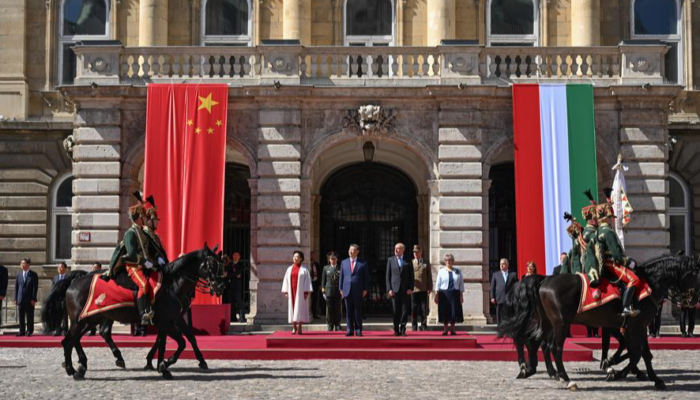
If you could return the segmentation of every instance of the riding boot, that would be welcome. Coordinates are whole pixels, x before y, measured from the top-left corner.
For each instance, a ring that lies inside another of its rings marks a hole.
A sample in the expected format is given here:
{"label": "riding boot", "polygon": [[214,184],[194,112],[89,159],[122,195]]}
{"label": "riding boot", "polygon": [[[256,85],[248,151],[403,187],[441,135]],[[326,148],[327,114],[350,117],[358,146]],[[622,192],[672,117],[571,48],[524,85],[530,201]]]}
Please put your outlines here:
{"label": "riding boot", "polygon": [[146,325],[152,325],[153,312],[150,305],[150,298],[146,295],[144,295],[137,300],[137,306],[139,313],[141,317],[141,324],[145,326]]}
{"label": "riding boot", "polygon": [[623,301],[622,299],[623,306],[623,310],[622,315],[625,316],[636,317],[639,313],[639,311],[633,308],[632,304],[634,300],[636,292],[636,287],[633,286],[626,289],[623,295]]}

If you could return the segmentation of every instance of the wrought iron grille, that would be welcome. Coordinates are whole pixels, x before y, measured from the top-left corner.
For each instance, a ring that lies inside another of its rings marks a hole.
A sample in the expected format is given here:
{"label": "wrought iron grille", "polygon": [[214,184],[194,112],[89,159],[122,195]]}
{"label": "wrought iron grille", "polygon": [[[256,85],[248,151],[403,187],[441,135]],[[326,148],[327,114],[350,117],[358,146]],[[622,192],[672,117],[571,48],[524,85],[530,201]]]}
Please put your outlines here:
{"label": "wrought iron grille", "polygon": [[241,255],[241,260],[245,262],[247,266],[244,276],[244,304],[247,314],[250,309],[250,291],[249,287],[250,277],[250,231],[251,197],[249,184],[250,172],[247,166],[231,163],[227,163],[226,167],[225,184],[224,217],[224,251],[230,255],[237,250]]}

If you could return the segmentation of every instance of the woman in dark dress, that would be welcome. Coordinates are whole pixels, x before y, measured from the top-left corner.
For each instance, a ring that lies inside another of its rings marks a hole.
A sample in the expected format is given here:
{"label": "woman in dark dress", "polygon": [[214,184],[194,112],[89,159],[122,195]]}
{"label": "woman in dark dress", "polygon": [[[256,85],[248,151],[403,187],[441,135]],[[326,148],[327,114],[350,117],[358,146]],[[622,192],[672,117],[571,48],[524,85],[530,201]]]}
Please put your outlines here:
{"label": "woman in dark dress", "polygon": [[434,300],[438,305],[438,321],[443,323],[443,336],[448,334],[448,326],[451,335],[456,335],[455,328],[455,323],[464,321],[462,305],[463,301],[464,283],[462,274],[459,269],[454,268],[454,258],[452,254],[446,253],[443,259],[445,266],[439,270],[435,287],[436,292]]}

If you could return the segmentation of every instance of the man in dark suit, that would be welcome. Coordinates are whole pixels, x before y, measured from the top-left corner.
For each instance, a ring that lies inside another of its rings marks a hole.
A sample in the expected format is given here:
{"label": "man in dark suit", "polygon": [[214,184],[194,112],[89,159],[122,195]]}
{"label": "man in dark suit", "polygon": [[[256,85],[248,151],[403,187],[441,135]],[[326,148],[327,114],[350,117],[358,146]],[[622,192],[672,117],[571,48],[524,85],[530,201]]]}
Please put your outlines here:
{"label": "man in dark suit", "polygon": [[391,257],[387,260],[386,275],[386,284],[388,295],[392,302],[393,312],[394,336],[406,336],[406,326],[411,310],[411,295],[413,291],[414,281],[414,271],[412,266],[403,259],[405,247],[402,243],[395,244],[395,256]]}
{"label": "man in dark suit", "polygon": [[341,291],[341,295],[345,302],[346,308],[346,317],[347,329],[346,336],[362,336],[362,306],[363,298],[367,296],[370,283],[369,267],[366,261],[359,259],[358,256],[360,250],[358,245],[352,244],[349,249],[349,258],[342,261],[341,266],[339,285]]}
{"label": "man in dark suit", "polygon": [[[568,254],[564,252],[563,251],[560,255],[560,265],[554,267],[553,271],[553,275],[557,275],[561,274],[562,267],[567,261]],[[566,274],[567,273],[568,269],[568,268],[564,268]]]}
{"label": "man in dark suit", "polygon": [[230,274],[230,287],[229,291],[230,295],[231,311],[231,320],[234,322],[246,323],[244,304],[243,298],[244,286],[245,265],[243,261],[241,261],[241,254],[238,252],[234,252],[232,256],[233,261],[230,265],[230,271],[226,271]]}
{"label": "man in dark suit", "polygon": [[322,272],[321,268],[319,264],[316,260],[316,254],[313,250],[310,254],[309,272],[311,273],[312,281],[312,288],[313,290],[311,294],[311,310],[313,319],[318,319],[318,310],[326,307],[321,307],[321,303],[323,300],[322,294],[320,289],[321,285],[322,276]]}
{"label": "man in dark suit", "polygon": [[[8,272],[7,268],[0,264],[0,327],[2,326],[2,305],[5,299],[7,291],[8,281]],[[0,335],[4,334],[1,329],[0,329]]]}
{"label": "man in dark suit", "polygon": [[[52,286],[56,285],[59,282],[65,279],[67,271],[67,266],[65,262],[59,262],[57,269],[57,274],[52,279]],[[53,332],[53,336],[58,336],[65,335],[68,330],[68,315],[66,310],[64,309],[63,321],[62,322],[61,327],[58,328]]]}
{"label": "man in dark suit", "polygon": [[500,260],[500,271],[493,274],[491,281],[490,295],[491,299],[491,303],[496,305],[497,317],[497,323],[500,324],[501,313],[503,305],[505,305],[507,294],[515,283],[518,281],[516,272],[509,272],[509,263],[507,259],[504,258]]}
{"label": "man in dark suit", "polygon": [[21,260],[20,265],[22,269],[16,276],[15,295],[15,301],[18,307],[19,313],[19,321],[20,323],[18,336],[32,336],[34,327],[34,309],[37,301],[38,283],[38,276],[35,272],[30,270],[30,260],[26,258]]}

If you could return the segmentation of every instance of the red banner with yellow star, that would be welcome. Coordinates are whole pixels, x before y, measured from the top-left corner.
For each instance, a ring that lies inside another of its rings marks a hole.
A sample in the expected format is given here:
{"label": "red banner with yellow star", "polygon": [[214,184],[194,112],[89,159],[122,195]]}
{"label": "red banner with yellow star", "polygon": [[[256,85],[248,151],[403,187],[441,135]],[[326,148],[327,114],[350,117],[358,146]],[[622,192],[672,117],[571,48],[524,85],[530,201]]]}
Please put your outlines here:
{"label": "red banner with yellow star", "polygon": [[[144,191],[145,196],[153,195],[160,220],[157,232],[170,260],[174,260],[182,254],[201,249],[206,242],[210,247],[223,244],[223,222],[228,86],[222,85],[165,84],[149,84],[147,98]],[[194,304],[220,304],[220,298],[197,293]]]}

